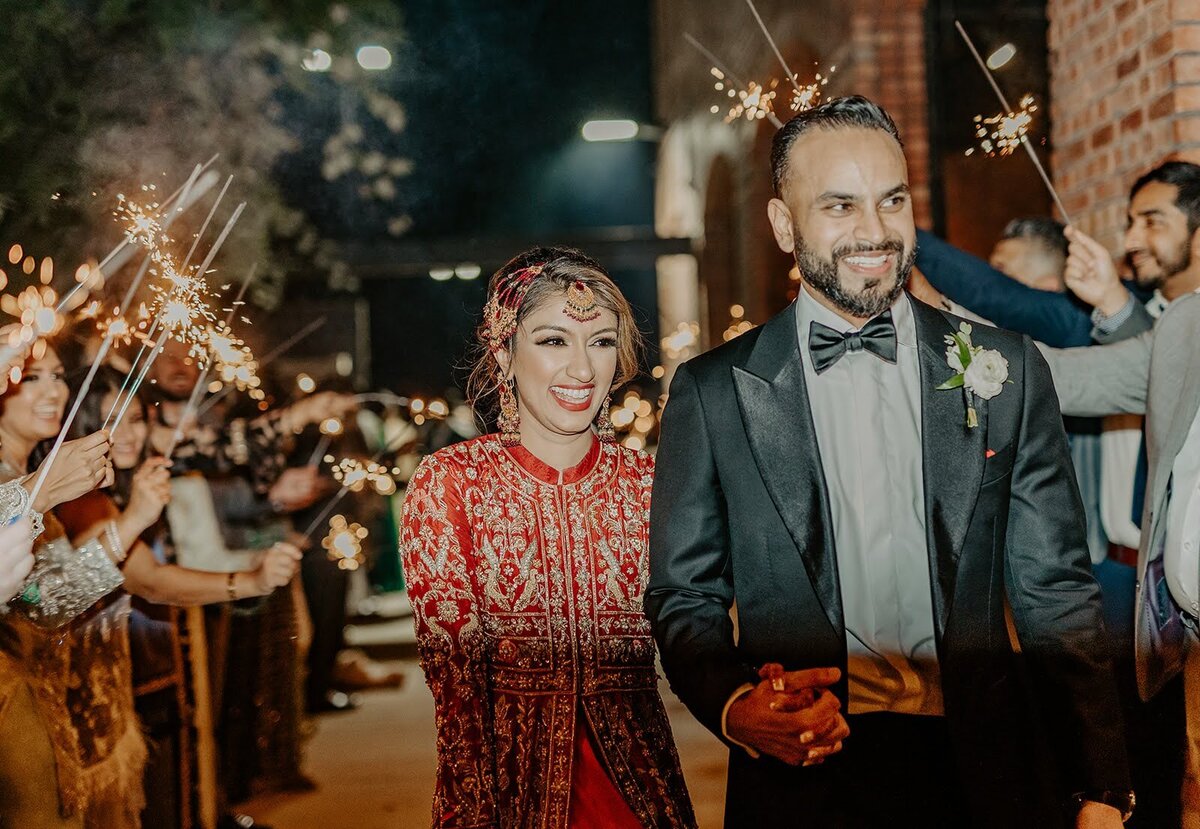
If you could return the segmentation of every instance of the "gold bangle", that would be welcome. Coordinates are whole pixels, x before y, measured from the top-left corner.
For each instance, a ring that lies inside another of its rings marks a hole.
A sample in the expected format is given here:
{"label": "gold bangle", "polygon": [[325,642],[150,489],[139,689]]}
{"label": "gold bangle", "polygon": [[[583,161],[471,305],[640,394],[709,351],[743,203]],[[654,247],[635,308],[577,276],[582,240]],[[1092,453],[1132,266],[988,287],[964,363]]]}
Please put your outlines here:
{"label": "gold bangle", "polygon": [[229,601],[235,601],[239,599],[236,584],[236,573],[230,572],[227,577],[227,592]]}

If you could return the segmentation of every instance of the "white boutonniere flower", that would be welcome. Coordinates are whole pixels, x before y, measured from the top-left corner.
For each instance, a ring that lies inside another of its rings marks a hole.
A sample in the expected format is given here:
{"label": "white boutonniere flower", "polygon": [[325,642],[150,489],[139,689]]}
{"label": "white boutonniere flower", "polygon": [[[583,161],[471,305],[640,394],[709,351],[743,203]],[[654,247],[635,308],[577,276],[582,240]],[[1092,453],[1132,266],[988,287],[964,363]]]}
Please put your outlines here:
{"label": "white boutonniere flower", "polygon": [[937,390],[963,389],[967,408],[967,427],[972,428],[978,427],[978,417],[974,405],[974,397],[989,400],[999,394],[1008,380],[1008,362],[998,351],[975,346],[971,341],[972,327],[969,323],[963,322],[956,333],[944,337],[947,344],[946,357],[947,365],[957,373],[939,386]]}

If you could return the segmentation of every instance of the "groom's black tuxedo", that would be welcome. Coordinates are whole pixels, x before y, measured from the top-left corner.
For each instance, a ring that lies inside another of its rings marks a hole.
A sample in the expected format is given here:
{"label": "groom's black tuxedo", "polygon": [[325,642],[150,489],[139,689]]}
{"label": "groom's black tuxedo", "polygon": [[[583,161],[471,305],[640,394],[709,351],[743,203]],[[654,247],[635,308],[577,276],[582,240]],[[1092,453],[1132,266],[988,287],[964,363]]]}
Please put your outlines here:
{"label": "groom's black tuxedo", "polygon": [[[989,401],[977,401],[979,425],[967,428],[963,393],[935,389],[953,373],[946,362],[944,337],[958,329],[958,318],[913,301],[919,356],[926,525],[937,648],[946,718],[958,781],[930,781],[933,789],[911,792],[915,802],[939,797],[937,786],[957,786],[973,812],[964,827],[1053,827],[1063,822],[1063,805],[1073,792],[1129,789],[1121,717],[1104,648],[1098,589],[1091,575],[1082,510],[1049,370],[1028,337],[976,325],[974,344],[1000,351],[1009,362],[1011,383]],[[672,688],[701,722],[720,736],[722,710],[736,688],[756,681],[758,665],[780,661],[788,670],[847,665],[846,635],[828,492],[823,469],[838,459],[819,456],[794,315],[790,308],[760,328],[679,367],[664,417],[651,512],[651,573],[645,604]],[[820,789],[839,756],[816,768],[793,767],[735,749],[731,751],[726,826],[803,826],[807,798]],[[1006,597],[1011,606],[1024,664],[1013,654],[1005,618]],[[861,797],[872,797],[872,780],[862,780]],[[834,691],[847,703],[845,679]],[[737,635],[729,611],[736,601]]]}

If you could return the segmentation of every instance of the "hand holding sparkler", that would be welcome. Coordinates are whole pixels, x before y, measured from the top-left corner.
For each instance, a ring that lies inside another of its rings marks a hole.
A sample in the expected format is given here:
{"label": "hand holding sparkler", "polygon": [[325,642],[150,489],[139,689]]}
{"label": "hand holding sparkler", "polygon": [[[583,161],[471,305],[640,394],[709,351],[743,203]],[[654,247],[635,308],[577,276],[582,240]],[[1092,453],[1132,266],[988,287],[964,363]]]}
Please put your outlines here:
{"label": "hand holding sparkler", "polygon": [[356,409],[357,402],[354,396],[335,392],[319,392],[296,402],[285,409],[281,417],[281,428],[297,433],[308,425],[332,419],[341,419]]}
{"label": "hand holding sparkler", "polygon": [[144,531],[156,522],[171,499],[169,463],[164,457],[149,458],[134,474],[128,506],[123,513]]}
{"label": "hand holding sparkler", "polygon": [[300,549],[291,543],[279,542],[267,550],[259,566],[253,573],[255,587],[260,595],[268,595],[278,588],[287,585],[294,578],[303,555]]}
{"label": "hand holding sparkler", "polygon": [[323,488],[319,470],[313,466],[286,468],[272,486],[268,494],[269,501],[277,512],[290,513],[311,506],[321,495]]}
{"label": "hand holding sparkler", "polygon": [[1128,301],[1130,293],[1122,284],[1109,252],[1104,246],[1073,226],[1067,226],[1064,232],[1069,242],[1068,255],[1064,272],[1064,280],[1068,288],[1083,301],[1094,307],[1107,317],[1112,316],[1121,310]]}
{"label": "hand holding sparkler", "polygon": [[63,443],[59,451],[43,461],[35,476],[28,480],[41,482],[41,486],[31,491],[32,502],[31,506],[35,511],[43,513],[58,505],[78,498],[94,489],[110,486],[113,479],[113,470],[108,455],[111,446],[109,434],[103,430],[84,437]]}

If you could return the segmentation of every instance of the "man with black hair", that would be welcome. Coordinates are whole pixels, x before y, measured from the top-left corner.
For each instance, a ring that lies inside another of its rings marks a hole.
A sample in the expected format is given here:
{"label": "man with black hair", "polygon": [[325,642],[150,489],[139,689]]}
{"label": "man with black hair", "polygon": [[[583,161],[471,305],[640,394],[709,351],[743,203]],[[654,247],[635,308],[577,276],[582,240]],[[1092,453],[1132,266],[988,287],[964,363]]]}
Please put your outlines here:
{"label": "man with black hair", "polygon": [[989,265],[1034,289],[1048,291],[1064,291],[1063,272],[1066,260],[1068,244],[1064,232],[1063,224],[1049,217],[1030,217],[1015,219],[1009,222],[1004,229],[989,258]]}
{"label": "man with black hair", "polygon": [[[1121,720],[1066,442],[1047,367],[1029,338],[963,321],[903,293],[915,255],[915,231],[906,164],[895,124],[881,107],[856,96],[831,100],[790,120],[776,135],[771,156],[776,190],[767,210],[777,245],[795,258],[804,282],[796,302],[765,325],[678,368],[664,415],[651,510],[650,577],[645,602],[671,686],[698,719],[731,746],[726,826],[914,827],[1117,827],[1132,807]],[[1005,616],[1006,599],[1037,688],[1030,694],[1011,648]]]}

